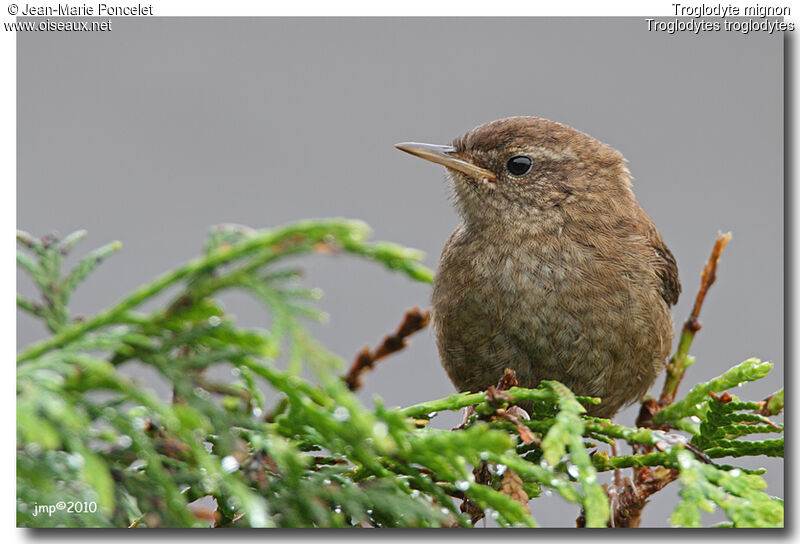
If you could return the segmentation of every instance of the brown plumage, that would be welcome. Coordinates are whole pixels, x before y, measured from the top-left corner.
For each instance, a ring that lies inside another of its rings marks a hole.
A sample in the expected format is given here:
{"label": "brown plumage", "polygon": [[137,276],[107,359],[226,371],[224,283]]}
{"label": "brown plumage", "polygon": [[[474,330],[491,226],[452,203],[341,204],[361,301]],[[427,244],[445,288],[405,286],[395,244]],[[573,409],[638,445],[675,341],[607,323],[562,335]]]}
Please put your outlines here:
{"label": "brown plumage", "polygon": [[651,220],[634,197],[624,158],[615,150],[568,126],[536,117],[515,117],[484,124],[455,140],[452,146],[402,143],[398,148],[446,166],[452,182],[455,204],[462,220],[444,247],[434,284],[432,319],[442,364],[459,391],[478,391],[496,383],[506,366],[515,370],[521,386],[535,387],[542,378],[561,381],[578,394],[602,397],[603,402],[589,413],[606,418],[645,393],[663,367],[671,348],[673,332],[669,306],[675,304],[681,289],[675,260]]}

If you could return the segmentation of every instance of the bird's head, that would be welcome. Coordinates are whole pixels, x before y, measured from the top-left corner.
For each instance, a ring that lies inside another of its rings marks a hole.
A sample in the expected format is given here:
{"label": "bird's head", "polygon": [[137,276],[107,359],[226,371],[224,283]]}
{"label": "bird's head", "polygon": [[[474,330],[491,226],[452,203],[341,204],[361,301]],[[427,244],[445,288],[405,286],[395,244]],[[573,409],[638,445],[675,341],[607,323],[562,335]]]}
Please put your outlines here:
{"label": "bird's head", "polygon": [[445,166],[453,183],[456,207],[466,222],[473,224],[507,226],[508,222],[533,224],[557,212],[602,213],[633,198],[630,188],[630,177],[623,157],[619,152],[583,133],[565,125],[537,117],[521,116],[498,120],[479,126],[457,139],[449,146],[408,142],[395,145],[398,149]]}

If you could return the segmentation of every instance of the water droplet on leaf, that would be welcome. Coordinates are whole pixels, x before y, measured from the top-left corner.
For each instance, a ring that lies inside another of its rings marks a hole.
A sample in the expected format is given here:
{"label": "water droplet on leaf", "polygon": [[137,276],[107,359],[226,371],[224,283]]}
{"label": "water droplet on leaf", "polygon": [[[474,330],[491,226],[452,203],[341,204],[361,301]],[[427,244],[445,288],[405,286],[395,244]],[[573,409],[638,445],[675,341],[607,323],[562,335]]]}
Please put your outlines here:
{"label": "water droplet on leaf", "polygon": [[83,456],[76,453],[74,453],[67,456],[67,463],[71,468],[76,469],[80,469],[85,465],[85,460]]}
{"label": "water droplet on leaf", "polygon": [[199,397],[203,399],[210,399],[211,397],[211,393],[206,390],[200,387],[195,387],[193,390],[195,394]]}
{"label": "water droplet on leaf", "polygon": [[380,440],[386,438],[388,435],[388,426],[383,422],[378,422],[373,425],[372,429],[374,437]]}
{"label": "water droplet on leaf", "polygon": [[225,472],[230,473],[237,471],[239,468],[239,463],[236,458],[231,455],[228,455],[221,460],[221,464],[222,468]]}
{"label": "water droplet on leaf", "polygon": [[349,411],[346,407],[342,406],[337,406],[333,412],[333,417],[336,421],[343,422],[348,420],[350,415]]}
{"label": "water droplet on leaf", "polygon": [[568,474],[574,478],[578,478],[580,474],[579,468],[576,465],[572,464],[568,464],[567,469]]}

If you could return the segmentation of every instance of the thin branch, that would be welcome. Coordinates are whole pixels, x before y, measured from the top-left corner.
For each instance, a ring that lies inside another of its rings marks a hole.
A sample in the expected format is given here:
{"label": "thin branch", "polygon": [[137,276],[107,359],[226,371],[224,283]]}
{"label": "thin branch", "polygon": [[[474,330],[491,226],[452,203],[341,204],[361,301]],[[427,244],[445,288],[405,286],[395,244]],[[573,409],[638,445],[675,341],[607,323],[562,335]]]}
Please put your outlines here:
{"label": "thin branch", "polygon": [[[491,400],[486,391],[474,393],[457,393],[441,399],[421,403],[404,408],[400,411],[405,417],[416,418],[432,418],[434,414],[440,411],[457,411],[468,406],[478,405]],[[512,387],[507,391],[502,392],[504,402],[514,403],[526,401],[540,401],[553,402],[557,400],[556,396],[549,390]],[[497,392],[493,398],[497,400]],[[581,399],[587,397],[577,397]],[[494,413],[493,409],[490,414]]]}
{"label": "thin branch", "polygon": [[661,467],[653,470],[647,466],[634,471],[634,481],[633,484],[627,477],[622,491],[615,497],[610,497],[613,507],[613,516],[610,522],[612,527],[638,527],[641,521],[642,512],[651,495],[661,490],[667,485],[678,478],[679,474],[678,469]]}
{"label": "thin branch", "polygon": [[[68,326],[49,338],[30,346],[17,356],[17,363],[37,357],[50,350],[63,346],[88,332],[116,322],[124,314],[176,283],[192,275],[211,270],[235,260],[250,255],[256,256],[260,250],[273,247],[287,240],[293,240],[300,236],[310,244],[327,236],[337,235],[341,238],[347,238],[350,246],[356,247],[363,242],[362,238],[366,236],[366,227],[359,222],[335,219],[329,220],[303,221],[261,232],[236,244],[221,247],[164,274],[152,282],[141,287],[114,306],[85,321]],[[29,242],[24,233],[17,232],[18,239],[23,243]]]}
{"label": "thin branch", "polygon": [[423,329],[428,325],[430,317],[430,311],[421,311],[417,306],[406,312],[403,321],[394,334],[385,337],[379,347],[372,351],[368,347],[364,347],[358,354],[344,379],[348,387],[352,391],[358,390],[362,385],[362,375],[373,368],[376,362],[383,358],[404,348],[407,344],[407,337]]}
{"label": "thin branch", "polygon": [[28,300],[24,298],[17,294],[17,306],[21,309],[26,311],[38,317],[42,317],[43,313],[42,309],[40,305],[34,302]]}
{"label": "thin branch", "polygon": [[[664,428],[654,422],[653,417],[659,410],[673,403],[679,386],[687,369],[693,361],[688,353],[696,333],[700,330],[699,315],[708,291],[715,281],[717,269],[723,250],[731,238],[731,232],[717,236],[709,258],[701,273],[701,281],[690,316],[684,324],[676,352],[667,364],[665,381],[659,400],[649,399],[643,402],[636,424],[640,427]],[[658,491],[677,478],[679,472],[671,467],[653,470],[647,467],[634,467],[633,485],[627,477],[621,489],[611,485],[607,490],[612,506],[612,518],[611,522],[613,527],[638,527],[641,520],[642,510],[649,500],[649,496]],[[634,449],[638,453],[647,455],[654,450],[652,445],[638,444]],[[703,454],[701,459],[708,461],[708,457]],[[616,462],[622,462],[619,457]]]}
{"label": "thin branch", "polygon": [[715,281],[717,267],[724,248],[731,238],[731,232],[717,235],[710,257],[701,274],[701,283],[697,293],[691,314],[683,326],[682,332],[676,352],[667,364],[665,381],[659,401],[659,406],[663,407],[672,403],[685,372],[689,365],[688,360],[688,353],[695,335],[700,329],[699,316],[706,294]]}
{"label": "thin branch", "polygon": [[26,247],[30,249],[36,249],[41,245],[41,241],[31,234],[24,231],[18,229],[16,232],[16,237],[17,241]]}
{"label": "thin branch", "polygon": [[154,281],[138,289],[119,303],[109,309],[99,313],[89,320],[68,327],[46,340],[30,346],[17,356],[17,363],[37,357],[50,350],[66,344],[88,332],[97,329],[114,322],[116,318],[134,308],[163,290],[186,277],[203,270],[207,270],[246,254],[261,247],[267,247],[286,235],[287,231],[267,231],[266,233],[248,240],[234,247],[222,248],[202,257],[194,259],[182,266],[161,276]]}
{"label": "thin branch", "polygon": [[761,409],[758,413],[764,416],[768,416],[777,415],[781,413],[784,407],[784,390],[782,388],[759,403],[761,405]]}

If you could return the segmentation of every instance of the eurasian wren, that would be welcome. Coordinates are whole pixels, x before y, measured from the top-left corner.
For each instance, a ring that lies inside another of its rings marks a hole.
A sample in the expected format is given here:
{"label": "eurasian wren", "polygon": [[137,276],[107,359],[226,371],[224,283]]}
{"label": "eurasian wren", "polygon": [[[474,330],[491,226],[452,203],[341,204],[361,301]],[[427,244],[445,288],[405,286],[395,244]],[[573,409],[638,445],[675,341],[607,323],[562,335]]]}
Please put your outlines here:
{"label": "eurasian wren", "polygon": [[446,146],[412,143],[397,144],[399,149],[445,166],[451,179],[455,204],[462,220],[445,245],[434,283],[432,321],[442,364],[458,391],[480,391],[496,383],[506,366],[515,370],[520,386],[535,387],[543,378],[564,382],[575,394],[602,397],[602,403],[588,410],[593,416],[608,417],[646,392],[664,366],[674,337],[669,307],[676,303],[681,289],[675,259],[631,190],[631,177],[621,153],[583,133],[562,124],[535,117],[514,117],[483,124]]}

